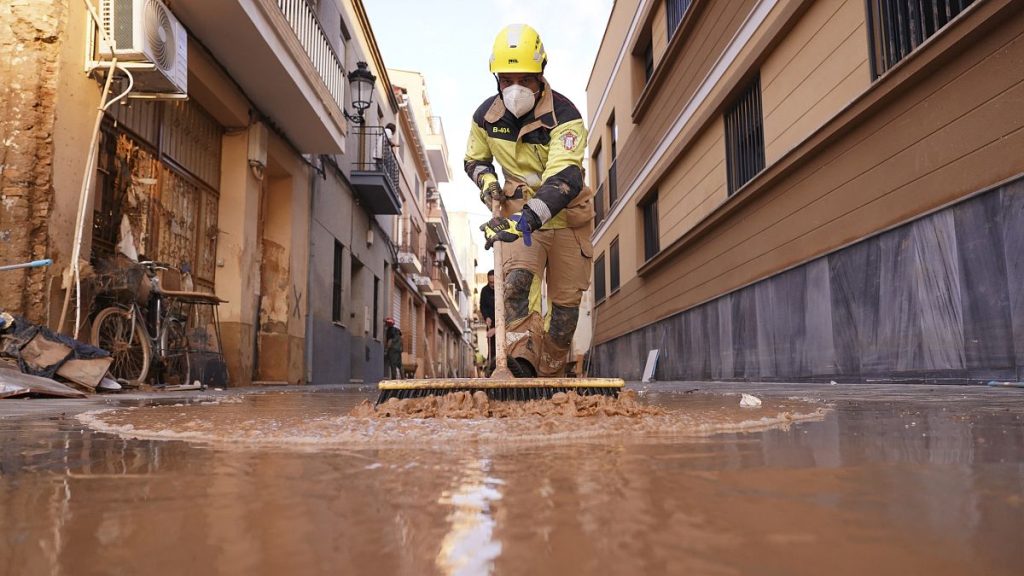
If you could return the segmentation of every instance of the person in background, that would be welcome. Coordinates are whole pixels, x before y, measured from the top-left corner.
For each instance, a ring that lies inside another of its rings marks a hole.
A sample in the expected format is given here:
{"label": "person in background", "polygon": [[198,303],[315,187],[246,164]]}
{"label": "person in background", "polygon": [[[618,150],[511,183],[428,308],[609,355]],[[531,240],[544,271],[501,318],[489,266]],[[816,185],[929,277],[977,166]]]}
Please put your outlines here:
{"label": "person in background", "polygon": [[481,289],[479,303],[481,313],[484,318],[487,331],[488,352],[487,359],[487,364],[485,370],[485,375],[489,377],[495,367],[496,344],[495,337],[496,330],[495,325],[495,304],[494,285],[495,277],[494,270],[490,270],[487,274],[487,285]]}
{"label": "person in background", "polygon": [[396,326],[393,318],[389,317],[385,319],[385,356],[386,374],[389,379],[402,379],[402,334],[400,329]]}

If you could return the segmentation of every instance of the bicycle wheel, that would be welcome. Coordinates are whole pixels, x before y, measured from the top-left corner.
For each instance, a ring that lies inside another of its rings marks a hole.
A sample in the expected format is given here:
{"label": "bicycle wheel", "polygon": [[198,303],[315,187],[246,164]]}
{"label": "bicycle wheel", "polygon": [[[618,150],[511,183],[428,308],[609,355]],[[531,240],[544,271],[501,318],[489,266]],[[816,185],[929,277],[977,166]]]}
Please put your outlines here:
{"label": "bicycle wheel", "polygon": [[161,341],[163,371],[163,384],[176,385],[190,384],[189,346],[186,329],[183,322],[169,317]]}
{"label": "bicycle wheel", "polygon": [[103,310],[96,316],[92,326],[92,344],[109,352],[113,359],[109,372],[117,379],[125,381],[130,386],[138,386],[144,382],[149,370],[151,359],[151,348],[148,335],[142,323],[134,318],[133,311],[115,307],[110,307]]}

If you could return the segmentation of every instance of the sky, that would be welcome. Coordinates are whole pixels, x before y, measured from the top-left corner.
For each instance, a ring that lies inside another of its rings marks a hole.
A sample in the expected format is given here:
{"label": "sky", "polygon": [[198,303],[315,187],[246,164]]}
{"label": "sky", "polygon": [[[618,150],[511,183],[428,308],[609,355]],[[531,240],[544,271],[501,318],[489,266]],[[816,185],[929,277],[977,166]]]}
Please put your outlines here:
{"label": "sky", "polygon": [[[554,88],[574,102],[587,120],[586,85],[614,0],[363,0],[384,61],[388,68],[418,71],[424,75],[434,114],[442,117],[449,150],[452,182],[438,186],[448,210],[470,212],[475,227],[490,217],[474,185],[464,173],[462,163],[473,111],[487,98],[496,94],[495,82],[487,67],[495,35],[507,24],[526,23],[538,30],[549,57],[545,75]],[[491,260],[489,252],[481,255],[478,270],[489,270]]]}

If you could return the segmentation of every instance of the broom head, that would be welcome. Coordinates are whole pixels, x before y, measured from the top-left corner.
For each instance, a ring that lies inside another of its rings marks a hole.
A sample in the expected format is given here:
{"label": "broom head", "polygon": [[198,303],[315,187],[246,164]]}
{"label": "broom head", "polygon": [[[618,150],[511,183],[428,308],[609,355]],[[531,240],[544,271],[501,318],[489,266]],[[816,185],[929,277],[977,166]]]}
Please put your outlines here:
{"label": "broom head", "polygon": [[384,380],[378,384],[379,393],[377,405],[390,399],[424,398],[430,396],[441,396],[449,393],[463,391],[471,393],[482,391],[493,401],[522,401],[548,399],[560,392],[566,393],[573,391],[580,395],[602,395],[616,397],[625,385],[623,379],[607,378],[462,378],[458,379],[428,379]]}

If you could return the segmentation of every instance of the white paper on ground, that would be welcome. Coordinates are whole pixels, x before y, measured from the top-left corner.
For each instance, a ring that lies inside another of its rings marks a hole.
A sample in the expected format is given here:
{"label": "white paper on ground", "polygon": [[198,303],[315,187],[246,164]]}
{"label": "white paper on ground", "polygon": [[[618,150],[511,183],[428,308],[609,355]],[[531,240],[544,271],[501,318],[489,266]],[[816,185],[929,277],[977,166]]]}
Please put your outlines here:
{"label": "white paper on ground", "polygon": [[752,395],[744,393],[741,395],[740,406],[746,408],[756,408],[761,407],[762,403],[760,399]]}
{"label": "white paper on ground", "polygon": [[645,368],[642,379],[642,382],[649,383],[653,381],[653,377],[655,372],[659,355],[659,349],[651,349],[649,352]]}

